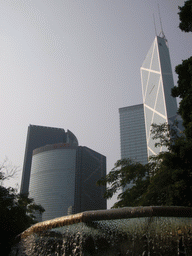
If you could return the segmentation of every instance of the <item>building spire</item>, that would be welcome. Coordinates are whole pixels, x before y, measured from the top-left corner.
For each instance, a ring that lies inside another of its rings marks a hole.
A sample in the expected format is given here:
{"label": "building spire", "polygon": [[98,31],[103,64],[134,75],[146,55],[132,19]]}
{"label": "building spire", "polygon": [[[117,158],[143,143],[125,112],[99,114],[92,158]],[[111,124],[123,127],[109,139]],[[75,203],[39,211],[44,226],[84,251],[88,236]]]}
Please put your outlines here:
{"label": "building spire", "polygon": [[161,29],[159,36],[165,39],[166,41],[166,38],[163,30],[162,21],[160,13],[159,3],[158,5],[158,12],[160,21],[160,25]]}
{"label": "building spire", "polygon": [[155,34],[157,37],[157,33],[156,26],[154,12],[153,14],[154,26],[155,30]]}

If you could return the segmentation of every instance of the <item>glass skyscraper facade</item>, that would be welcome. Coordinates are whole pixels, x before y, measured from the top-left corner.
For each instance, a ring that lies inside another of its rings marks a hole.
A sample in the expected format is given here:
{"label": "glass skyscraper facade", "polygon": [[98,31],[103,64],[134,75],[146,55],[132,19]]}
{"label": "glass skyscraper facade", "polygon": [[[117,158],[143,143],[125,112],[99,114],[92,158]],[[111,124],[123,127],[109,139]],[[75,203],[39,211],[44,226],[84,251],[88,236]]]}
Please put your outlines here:
{"label": "glass skyscraper facade", "polygon": [[138,104],[140,105],[136,105],[122,108],[119,109],[120,119],[120,130],[121,152],[121,159],[125,158],[129,158],[133,160],[134,161],[139,162],[143,164],[147,164],[147,150],[146,137],[145,126],[144,115],[143,104]]}
{"label": "glass skyscraper facade", "polygon": [[103,197],[105,190],[105,186],[97,186],[96,183],[102,177],[106,177],[106,157],[99,153],[87,147],[83,146],[79,146],[77,149],[76,160],[76,165],[75,188],[75,193],[74,212],[76,213],[85,211],[89,210],[93,210],[106,209],[107,205],[106,204],[107,201]]}
{"label": "glass skyscraper facade", "polygon": [[120,127],[121,149],[121,158],[130,158],[135,161],[139,162],[143,164],[147,163],[149,156],[158,154],[160,152],[167,149],[165,148],[154,147],[157,141],[153,141],[151,134],[151,126],[153,123],[160,124],[167,122],[168,124],[172,124],[176,118],[179,123],[179,131],[182,131],[182,120],[177,114],[177,107],[176,98],[171,97],[171,90],[174,85],[170,58],[167,40],[163,34],[163,38],[157,35],[148,52],[140,70],[141,74],[141,79],[143,100],[143,104],[121,108],[119,109],[120,117]]}
{"label": "glass skyscraper facade", "polygon": [[64,129],[60,129],[48,127],[34,126],[29,125],[27,138],[22,180],[21,193],[26,194],[35,199],[35,203],[40,204],[46,209],[42,216],[37,214],[36,216],[38,221],[42,221],[78,212],[92,210],[106,209],[106,199],[102,198],[106,187],[100,187],[95,184],[102,177],[106,176],[106,157],[86,147],[78,146],[78,141],[75,135],[69,131],[65,132]]}
{"label": "glass skyscraper facade", "polygon": [[33,150],[40,147],[44,146],[48,144],[64,143],[67,142],[67,134],[70,134],[70,131],[66,133],[64,129],[48,127],[45,126],[29,125],[28,129],[27,136],[24,159],[22,176],[20,192],[22,194],[26,194],[26,196],[29,192],[29,185],[31,169],[31,165]]}
{"label": "glass skyscraper facade", "polygon": [[162,151],[167,149],[165,148],[160,148],[155,147],[155,142],[152,138],[150,132],[152,123],[159,124],[165,123],[165,122],[169,123],[169,119],[174,119],[177,114],[177,107],[176,98],[171,97],[171,90],[174,85],[171,64],[168,46],[166,38],[157,36],[154,41],[145,59],[141,68],[141,77],[143,100],[145,121],[145,125],[147,146],[148,156],[155,155]]}
{"label": "glass skyscraper facade", "polygon": [[41,217],[37,221],[47,220],[66,215],[70,212],[72,214],[74,204],[75,196],[75,180],[76,158],[76,151],[77,147],[66,144],[56,144],[52,145],[48,145],[42,148],[39,148],[33,151],[31,173],[29,191],[29,196],[33,198],[37,204],[40,204],[44,207],[45,211]]}

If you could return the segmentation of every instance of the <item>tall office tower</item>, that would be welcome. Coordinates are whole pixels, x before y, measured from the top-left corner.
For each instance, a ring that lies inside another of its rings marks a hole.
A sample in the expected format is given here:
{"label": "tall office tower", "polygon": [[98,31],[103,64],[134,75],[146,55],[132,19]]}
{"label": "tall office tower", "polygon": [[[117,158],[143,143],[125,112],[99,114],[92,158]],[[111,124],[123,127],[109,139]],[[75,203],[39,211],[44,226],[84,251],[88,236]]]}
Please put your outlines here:
{"label": "tall office tower", "polygon": [[44,146],[48,144],[64,143],[68,141],[66,140],[71,140],[72,136],[74,141],[74,143],[78,143],[75,137],[73,137],[71,131],[67,131],[67,134],[64,129],[48,127],[32,125],[29,125],[28,130],[26,144],[24,160],[22,177],[20,193],[23,194],[28,194],[29,190],[29,184],[31,168],[32,153],[34,149]]}
{"label": "tall office tower", "polygon": [[106,176],[106,157],[97,152],[96,152],[89,148],[85,147],[79,146],[77,150],[76,163],[76,183],[75,196],[74,211],[76,213],[88,210],[106,209],[106,201],[103,197],[105,191],[105,187],[100,187],[96,186],[96,182],[102,177]]}
{"label": "tall office tower", "polygon": [[[37,204],[40,204],[46,209],[42,216],[37,214],[37,220],[42,221],[82,211],[93,210],[106,209],[106,199],[103,198],[105,188],[96,186],[96,182],[102,177],[106,175],[106,157],[86,147],[78,146],[78,141],[74,134],[68,130],[66,134],[63,129],[58,129],[58,138],[56,135],[56,128],[43,127],[41,132],[39,134],[40,126],[33,128],[33,136],[31,136],[31,129],[29,129],[27,140],[26,152],[30,151],[28,145],[33,145],[34,147],[33,151],[25,154],[29,159],[31,165],[30,169],[27,173],[28,177],[27,183],[22,185],[26,191],[29,191],[29,196],[33,198]],[[43,141],[43,146],[35,148],[35,140],[38,136],[38,140]],[[62,140],[65,142],[54,143],[55,139]],[[25,176],[26,172],[24,167],[23,172],[23,176]],[[47,138],[47,136],[52,136],[52,140]],[[51,134],[51,129],[53,129],[55,133]],[[37,131],[37,136],[35,136],[35,131]],[[49,134],[45,132],[49,131]]]}
{"label": "tall office tower", "polygon": [[143,100],[143,104],[126,107],[119,109],[120,117],[120,127],[121,149],[121,159],[125,158],[129,158],[143,164],[147,163],[149,156],[158,154],[161,151],[166,150],[166,148],[156,148],[155,145],[156,141],[153,140],[150,132],[152,123],[161,124],[166,122],[171,125],[176,119],[178,122],[178,130],[181,131],[183,130],[181,117],[177,113],[177,106],[176,99],[171,96],[171,89],[174,85],[168,46],[164,34],[162,33],[163,37],[157,36],[154,41],[145,59],[141,68],[141,76]]}
{"label": "tall office tower", "polygon": [[72,215],[72,207],[74,206],[75,182],[76,155],[77,146],[72,146],[69,144],[65,144],[61,143],[59,144],[47,145],[43,147],[38,148],[33,151],[32,161],[30,182],[29,189],[29,196],[35,200],[35,203],[40,204],[44,207],[45,211],[42,216],[38,215],[37,220],[42,221],[47,220],[67,215],[69,211]]}
{"label": "tall office tower", "polygon": [[171,90],[174,85],[171,64],[168,46],[167,41],[164,35],[162,36],[164,37],[156,36],[154,41],[145,59],[141,68],[141,75],[142,89],[144,110],[146,135],[148,156],[155,155],[167,148],[155,148],[155,143],[150,134],[151,126],[152,123],[161,124],[166,122],[169,123],[174,120],[177,116],[177,107],[176,98],[171,97]]}
{"label": "tall office tower", "polygon": [[136,105],[122,108],[119,109],[120,119],[120,130],[121,152],[121,159],[128,158],[132,159],[134,161],[139,162],[143,164],[147,164],[147,150],[146,137],[145,126],[144,115],[143,104],[138,104],[140,105]]}

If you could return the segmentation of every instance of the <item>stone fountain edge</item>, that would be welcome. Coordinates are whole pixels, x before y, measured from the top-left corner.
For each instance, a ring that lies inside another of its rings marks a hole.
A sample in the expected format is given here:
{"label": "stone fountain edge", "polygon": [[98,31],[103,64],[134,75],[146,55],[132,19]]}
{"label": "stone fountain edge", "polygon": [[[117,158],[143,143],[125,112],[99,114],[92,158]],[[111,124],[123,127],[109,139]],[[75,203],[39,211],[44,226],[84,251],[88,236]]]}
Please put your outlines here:
{"label": "stone fountain edge", "polygon": [[19,235],[20,238],[24,238],[34,233],[38,233],[50,229],[64,226],[82,222],[87,223],[92,221],[105,220],[121,219],[130,218],[153,217],[192,217],[192,207],[172,206],[145,206],[143,207],[129,207],[113,209],[105,210],[87,211],[79,213],[73,215],[65,216],[38,223],[35,224],[29,228]]}

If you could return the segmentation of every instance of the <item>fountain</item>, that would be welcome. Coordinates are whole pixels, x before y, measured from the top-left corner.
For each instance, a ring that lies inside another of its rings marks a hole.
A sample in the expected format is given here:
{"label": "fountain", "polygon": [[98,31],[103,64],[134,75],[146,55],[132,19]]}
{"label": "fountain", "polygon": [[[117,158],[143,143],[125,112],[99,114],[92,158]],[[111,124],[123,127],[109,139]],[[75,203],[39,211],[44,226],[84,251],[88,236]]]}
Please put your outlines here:
{"label": "fountain", "polygon": [[11,255],[19,256],[23,255],[30,256],[42,255],[89,256],[113,256],[111,255],[120,256],[130,256],[161,255],[165,256],[184,255],[192,255],[192,208],[184,207],[165,207],[151,206],[149,207],[129,207],[118,209],[90,211],[63,217],[35,224],[25,231],[19,236],[20,242],[13,249]]}

